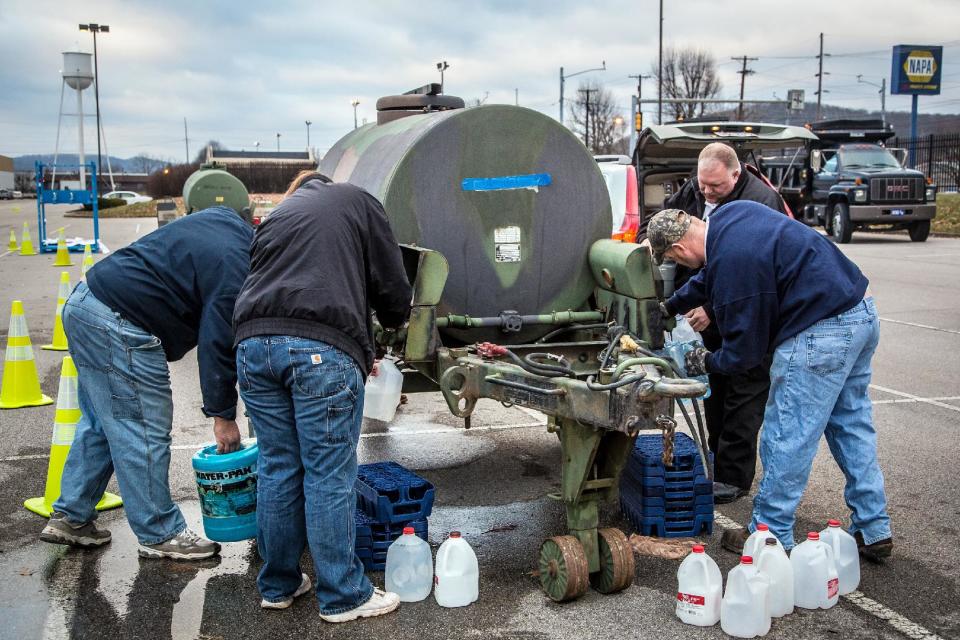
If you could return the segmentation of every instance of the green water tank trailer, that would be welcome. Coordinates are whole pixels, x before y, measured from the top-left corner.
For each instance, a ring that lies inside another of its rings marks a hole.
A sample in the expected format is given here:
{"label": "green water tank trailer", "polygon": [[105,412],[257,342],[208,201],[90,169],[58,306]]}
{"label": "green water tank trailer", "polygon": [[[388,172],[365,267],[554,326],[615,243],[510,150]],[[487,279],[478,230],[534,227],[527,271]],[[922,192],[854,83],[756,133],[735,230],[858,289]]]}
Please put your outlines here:
{"label": "green water tank trailer", "polygon": [[[604,179],[591,154],[574,134],[556,120],[536,111],[506,104],[463,108],[463,101],[450,95],[404,95],[384,97],[378,101],[378,122],[351,131],[329,150],[317,169],[337,182],[360,185],[383,203],[397,241],[439,251],[449,262],[449,273],[437,314],[469,315],[474,318],[495,318],[508,311],[526,315],[589,309],[595,285],[588,259],[591,244],[610,235],[611,207]],[[505,334],[495,327],[468,330],[449,327],[441,329],[443,335],[466,342],[485,340],[514,344],[534,340],[554,328],[546,325],[525,325],[520,332]]]}
{"label": "green water tank trailer", "polygon": [[231,208],[243,217],[249,217],[251,209],[248,191],[242,182],[234,176],[215,164],[204,164],[184,182],[183,193],[184,206],[187,214],[215,206],[225,206]]}

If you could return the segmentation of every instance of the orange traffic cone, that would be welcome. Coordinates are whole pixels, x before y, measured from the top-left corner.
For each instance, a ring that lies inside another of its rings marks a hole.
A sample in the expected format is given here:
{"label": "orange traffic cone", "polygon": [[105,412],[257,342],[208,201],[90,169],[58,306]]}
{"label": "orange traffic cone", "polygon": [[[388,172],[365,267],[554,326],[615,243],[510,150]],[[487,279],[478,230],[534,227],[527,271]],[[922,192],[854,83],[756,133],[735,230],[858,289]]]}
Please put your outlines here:
{"label": "orange traffic cone", "polygon": [[55,261],[52,265],[56,266],[71,266],[73,265],[66,242],[64,227],[58,230],[58,239],[56,257]]}
{"label": "orange traffic cone", "polygon": [[17,251],[19,248],[16,236],[15,230],[11,227],[10,234],[10,239],[8,245],[8,250],[11,252]]}
{"label": "orange traffic cone", "polygon": [[32,244],[28,223],[24,221],[20,247],[20,256],[26,256],[37,255]]}
{"label": "orange traffic cone", "polygon": [[[25,500],[24,505],[28,510],[45,517],[50,517],[53,504],[61,495],[61,479],[67,455],[72,444],[81,414],[78,402],[78,389],[77,370],[70,356],[66,356],[63,361],[58,393],[56,413],[44,496]],[[120,496],[105,492],[101,500],[96,506],[97,510],[111,509],[123,505]]]}
{"label": "orange traffic cone", "polygon": [[0,385],[0,409],[8,409],[52,404],[53,400],[41,392],[37,371],[22,302],[14,299],[12,305],[3,375]]}
{"label": "orange traffic cone", "polygon": [[86,274],[89,270],[94,264],[92,252],[90,244],[85,244],[84,252],[81,267],[81,279],[85,278]]}
{"label": "orange traffic cone", "polygon": [[62,320],[62,313],[64,305],[71,292],[71,286],[69,272],[63,271],[61,275],[58,293],[57,305],[55,313],[54,328],[52,344],[44,345],[40,348],[47,350],[68,351],[68,346],[67,338],[63,329]]}

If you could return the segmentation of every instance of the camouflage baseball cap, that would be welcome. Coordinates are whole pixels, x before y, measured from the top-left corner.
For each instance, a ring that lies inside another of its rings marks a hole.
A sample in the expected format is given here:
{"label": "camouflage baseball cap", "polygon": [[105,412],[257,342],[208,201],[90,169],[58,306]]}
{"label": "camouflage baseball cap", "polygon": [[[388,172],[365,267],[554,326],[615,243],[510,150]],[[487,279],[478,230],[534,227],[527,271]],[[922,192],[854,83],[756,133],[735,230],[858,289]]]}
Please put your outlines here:
{"label": "camouflage baseball cap", "polygon": [[647,235],[653,254],[654,259],[657,264],[662,263],[664,252],[674,244],[680,241],[690,226],[691,216],[682,210],[676,209],[666,209],[655,214],[648,224]]}

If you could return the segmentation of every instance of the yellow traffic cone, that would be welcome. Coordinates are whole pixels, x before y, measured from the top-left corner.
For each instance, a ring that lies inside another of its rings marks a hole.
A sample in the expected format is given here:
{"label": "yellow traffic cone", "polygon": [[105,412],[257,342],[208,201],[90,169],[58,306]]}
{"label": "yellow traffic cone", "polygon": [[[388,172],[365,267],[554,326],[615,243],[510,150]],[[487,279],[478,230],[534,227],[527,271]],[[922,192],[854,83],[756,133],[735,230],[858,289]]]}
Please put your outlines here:
{"label": "yellow traffic cone", "polygon": [[20,249],[20,256],[28,256],[37,255],[32,244],[28,223],[24,222],[23,227]]}
{"label": "yellow traffic cone", "polygon": [[52,266],[73,266],[73,265],[66,242],[64,228],[60,228],[58,231],[58,240],[56,258]]}
{"label": "yellow traffic cone", "polygon": [[63,271],[61,275],[58,293],[57,304],[55,315],[52,344],[44,345],[40,348],[47,350],[64,351],[68,351],[68,342],[62,324],[62,313],[64,305],[71,292],[71,286],[69,272]]}
{"label": "yellow traffic cone", "polygon": [[85,278],[86,274],[89,270],[94,264],[92,252],[90,244],[85,244],[85,246],[81,268],[81,279]]}
{"label": "yellow traffic cone", "polygon": [[[78,402],[78,391],[77,370],[70,356],[66,356],[63,361],[59,386],[55,419],[44,496],[25,500],[24,505],[28,510],[45,517],[51,516],[53,503],[58,499],[61,493],[61,478],[66,459],[74,438],[77,424],[82,416]],[[97,510],[111,509],[123,505],[120,496],[105,492],[101,500],[96,506]]]}
{"label": "yellow traffic cone", "polygon": [[17,251],[19,248],[18,243],[16,237],[15,229],[11,228],[10,233],[10,239],[8,245],[8,249],[10,252]]}
{"label": "yellow traffic cone", "polygon": [[3,375],[0,385],[0,409],[8,409],[52,404],[53,400],[41,392],[37,371],[22,302],[14,299],[12,305]]}

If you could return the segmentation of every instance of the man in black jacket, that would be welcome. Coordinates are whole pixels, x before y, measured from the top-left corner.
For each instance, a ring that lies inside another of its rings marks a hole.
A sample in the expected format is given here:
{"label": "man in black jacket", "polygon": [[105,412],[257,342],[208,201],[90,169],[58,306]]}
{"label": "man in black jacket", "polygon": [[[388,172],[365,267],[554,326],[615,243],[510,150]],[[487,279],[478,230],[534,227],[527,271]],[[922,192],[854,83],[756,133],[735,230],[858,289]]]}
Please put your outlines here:
{"label": "man in black jacket", "polygon": [[[769,375],[770,360],[766,358],[760,365],[740,373],[730,375],[710,373],[711,396],[704,401],[710,448],[714,453],[714,496],[717,503],[731,502],[747,494],[755,477],[757,439],[770,386]],[[665,208],[682,210],[705,221],[716,207],[731,201],[746,200],[758,202],[785,214],[784,202],[777,192],[747,170],[731,147],[722,143],[713,143],[705,146],[698,157],[697,179],[690,178],[677,193],[665,203]],[[699,307],[686,314],[692,327],[702,335],[706,348],[714,352],[721,348],[721,339],[708,307]],[[698,271],[678,266],[677,288]]]}
{"label": "man in black jacket", "polygon": [[230,452],[240,447],[240,434],[235,420],[237,397],[231,319],[235,300],[249,269],[249,245],[254,232],[247,212],[243,219],[231,209],[216,206],[170,223],[98,262],[68,298],[62,314],[71,356],[78,369],[78,401],[82,414],[63,472],[61,497],[53,504],[54,513],[40,536],[43,541],[82,547],[99,546],[110,542],[110,532],[95,527],[96,506],[112,473],[116,473],[129,525],[139,540],[139,556],[194,560],[217,554],[221,546],[192,532],[171,497],[168,481],[173,408],[168,362],[177,361],[196,346],[204,414],[214,420],[214,435],[220,452]]}
{"label": "man in black jacket", "polygon": [[299,564],[304,547],[309,544],[317,581],[316,594],[322,620],[340,622],[389,613],[397,608],[400,596],[373,588],[354,552],[357,458],[366,375],[371,371],[375,356],[371,308],[383,327],[398,328],[408,317],[412,295],[401,258],[401,253],[381,204],[367,192],[350,184],[334,184],[317,172],[306,172],[295,179],[282,202],[258,229],[251,248],[251,270],[238,299],[234,316],[240,390],[258,437],[258,548],[264,562],[257,579],[264,609],[284,609],[312,586]]}

